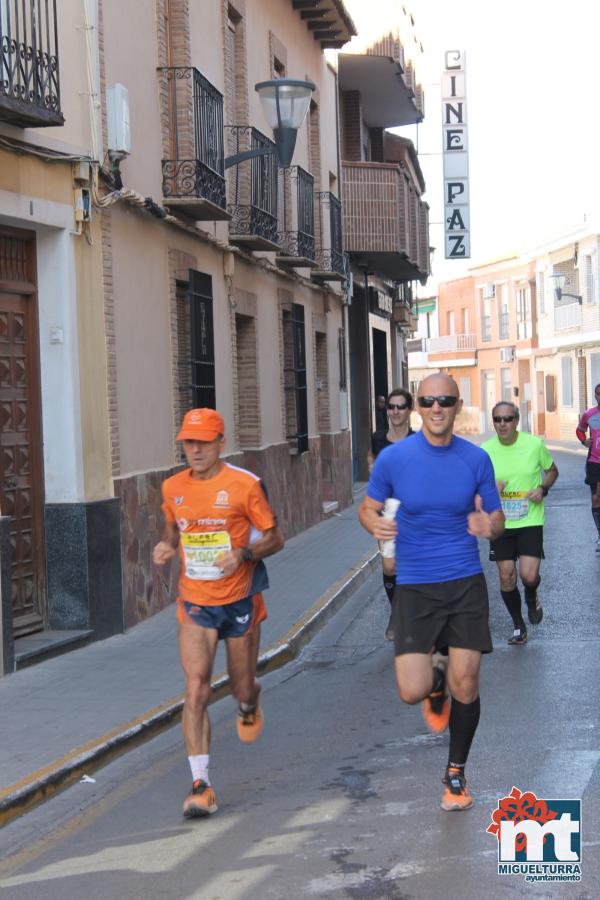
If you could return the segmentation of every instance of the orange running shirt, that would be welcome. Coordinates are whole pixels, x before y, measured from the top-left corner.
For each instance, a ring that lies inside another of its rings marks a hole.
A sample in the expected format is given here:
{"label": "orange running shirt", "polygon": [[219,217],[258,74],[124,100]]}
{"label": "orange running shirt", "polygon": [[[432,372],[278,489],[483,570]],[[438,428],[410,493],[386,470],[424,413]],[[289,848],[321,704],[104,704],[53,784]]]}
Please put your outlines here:
{"label": "orange running shirt", "polygon": [[200,605],[222,605],[246,598],[250,593],[255,563],[242,563],[232,576],[225,577],[212,562],[220,553],[248,545],[259,537],[256,532],[262,532],[276,526],[276,518],[268,502],[259,478],[249,471],[225,463],[222,469],[212,480],[193,479],[191,469],[187,469],[165,480],[162,485],[162,509],[167,520],[176,525],[179,531],[179,551],[182,567],[179,583],[179,598]]}

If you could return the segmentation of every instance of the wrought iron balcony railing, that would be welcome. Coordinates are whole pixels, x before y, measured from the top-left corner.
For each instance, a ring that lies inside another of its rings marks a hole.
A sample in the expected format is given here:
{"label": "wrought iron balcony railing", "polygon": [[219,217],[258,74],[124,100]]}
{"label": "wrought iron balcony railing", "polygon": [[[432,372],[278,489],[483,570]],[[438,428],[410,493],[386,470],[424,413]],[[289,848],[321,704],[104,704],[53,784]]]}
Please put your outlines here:
{"label": "wrought iron balcony railing", "polygon": [[314,181],[314,177],[300,166],[293,166],[279,170],[279,185],[278,198],[280,230],[278,234],[278,239],[281,249],[277,259],[280,264],[296,267],[313,267],[315,263]]}
{"label": "wrought iron balcony railing", "polygon": [[228,219],[224,171],[223,118],[223,95],[194,67],[164,67],[159,69],[161,106],[161,121],[163,136],[162,187],[165,203],[197,220],[209,220]]}
{"label": "wrought iron balcony railing", "polygon": [[509,337],[509,312],[500,312],[498,322],[499,320],[499,340],[507,340]]}
{"label": "wrought iron balcony railing", "polygon": [[60,92],[56,0],[0,0],[0,120],[21,127],[39,127],[65,124],[60,105]]}
{"label": "wrought iron balcony railing", "polygon": [[343,254],[342,243],[342,209],[340,200],[329,191],[316,193],[318,205],[318,231],[319,239],[316,251],[316,269],[311,273],[313,278],[321,280],[343,281],[347,278],[348,266],[347,257]]}
{"label": "wrought iron balcony railing", "polygon": [[[231,216],[229,231],[230,241],[251,250],[279,250],[277,226],[277,157],[273,151],[265,155],[246,160],[228,169],[228,210]],[[269,147],[274,151],[274,142],[252,126],[225,126],[229,156],[263,147]]]}

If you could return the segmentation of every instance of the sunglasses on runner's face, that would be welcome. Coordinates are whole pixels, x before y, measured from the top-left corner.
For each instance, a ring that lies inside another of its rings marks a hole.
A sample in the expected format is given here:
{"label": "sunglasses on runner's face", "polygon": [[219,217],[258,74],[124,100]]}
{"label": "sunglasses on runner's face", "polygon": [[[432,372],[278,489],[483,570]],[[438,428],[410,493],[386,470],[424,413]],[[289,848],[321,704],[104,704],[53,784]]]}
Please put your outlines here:
{"label": "sunglasses on runner's face", "polygon": [[507,416],[493,416],[493,422],[497,424],[502,423],[512,423],[515,419],[515,415],[511,415]]}
{"label": "sunglasses on runner's face", "polygon": [[407,409],[408,408],[408,404],[400,404],[388,403],[387,405],[387,409],[391,411],[391,410],[395,410],[402,411]]}
{"label": "sunglasses on runner's face", "polygon": [[419,406],[426,408],[432,408],[435,402],[437,401],[439,406],[445,408],[454,407],[458,401],[458,397],[451,395],[441,395],[437,396],[419,396],[418,399]]}

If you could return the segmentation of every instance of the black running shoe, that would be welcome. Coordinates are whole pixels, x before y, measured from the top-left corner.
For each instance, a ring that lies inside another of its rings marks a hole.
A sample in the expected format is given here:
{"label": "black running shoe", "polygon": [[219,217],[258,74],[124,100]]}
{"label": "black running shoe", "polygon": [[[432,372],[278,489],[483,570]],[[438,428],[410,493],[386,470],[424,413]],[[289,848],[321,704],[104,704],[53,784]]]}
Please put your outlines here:
{"label": "black running shoe", "polygon": [[513,645],[521,645],[527,643],[527,631],[523,622],[520,626],[514,628],[513,635],[508,641],[508,644]]}
{"label": "black running shoe", "polygon": [[543,608],[536,593],[535,601],[531,602],[527,602],[527,609],[529,622],[534,625],[540,624],[543,618]]}

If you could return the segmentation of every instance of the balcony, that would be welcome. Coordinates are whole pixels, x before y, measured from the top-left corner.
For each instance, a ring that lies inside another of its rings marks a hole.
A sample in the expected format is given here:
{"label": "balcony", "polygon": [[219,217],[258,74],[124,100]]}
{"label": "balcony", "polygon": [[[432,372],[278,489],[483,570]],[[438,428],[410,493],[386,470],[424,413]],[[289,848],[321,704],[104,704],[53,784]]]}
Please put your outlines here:
{"label": "balcony", "polygon": [[314,185],[314,178],[299,165],[280,170],[280,182],[278,194],[280,232],[278,232],[278,239],[281,249],[277,256],[278,264],[291,267],[312,267],[316,266],[315,255]]}
{"label": "balcony", "polygon": [[165,67],[159,69],[162,133],[163,137],[162,188],[165,205],[195,220],[225,220],[229,218],[226,206],[223,135],[223,96],[197,69],[190,67]]}
{"label": "balcony", "polygon": [[342,162],[342,194],[344,214],[345,249],[354,256],[357,265],[366,267],[383,277],[395,281],[419,280],[424,284],[429,273],[428,205],[422,201],[415,187],[397,163]]}
{"label": "balcony", "polygon": [[0,121],[22,128],[64,125],[64,120],[60,106],[60,91],[56,0],[0,0]]}
{"label": "balcony", "polygon": [[[269,251],[279,250],[277,214],[277,157],[273,151],[265,155],[244,161],[228,170],[228,210],[231,216],[229,228],[229,240],[245,249]],[[228,148],[228,156],[268,146],[274,151],[274,142],[252,126],[225,126]]]}
{"label": "balcony", "polygon": [[575,302],[559,306],[555,306],[554,313],[554,326],[555,332],[561,332],[576,329],[581,329],[582,323],[582,307],[579,302]]}
{"label": "balcony", "polygon": [[313,279],[324,281],[344,281],[347,276],[347,259],[344,254],[342,244],[342,212],[340,200],[329,191],[316,193],[317,205],[317,234],[316,267],[311,274]]}
{"label": "balcony", "polygon": [[364,53],[338,53],[338,79],[340,90],[344,93],[356,92],[360,94],[362,113],[366,125],[370,128],[386,128],[417,123],[423,119],[422,89],[418,104],[416,97],[416,79],[410,63],[404,64],[404,50],[397,35],[391,33],[370,46]]}
{"label": "balcony", "polygon": [[476,334],[454,334],[452,335],[445,335],[427,339],[427,352],[432,353],[461,351],[465,350],[472,351],[476,350]]}

